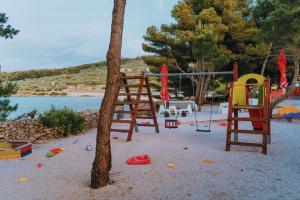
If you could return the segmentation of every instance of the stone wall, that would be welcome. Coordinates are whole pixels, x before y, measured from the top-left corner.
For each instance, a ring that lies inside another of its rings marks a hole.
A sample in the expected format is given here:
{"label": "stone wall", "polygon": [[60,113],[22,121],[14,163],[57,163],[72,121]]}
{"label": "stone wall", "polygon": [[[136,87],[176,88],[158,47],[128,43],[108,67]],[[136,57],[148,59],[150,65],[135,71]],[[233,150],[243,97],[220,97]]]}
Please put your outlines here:
{"label": "stone wall", "polygon": [[[0,136],[3,136],[8,139],[13,140],[23,140],[30,141],[34,143],[42,143],[48,140],[55,139],[59,138],[58,137],[58,133],[62,131],[58,128],[48,128],[44,127],[38,119],[21,119],[23,120],[12,121],[0,122]],[[96,110],[87,110],[79,113],[85,118],[84,129],[80,132],[83,132],[89,129],[95,128],[97,127],[97,123],[98,111]]]}

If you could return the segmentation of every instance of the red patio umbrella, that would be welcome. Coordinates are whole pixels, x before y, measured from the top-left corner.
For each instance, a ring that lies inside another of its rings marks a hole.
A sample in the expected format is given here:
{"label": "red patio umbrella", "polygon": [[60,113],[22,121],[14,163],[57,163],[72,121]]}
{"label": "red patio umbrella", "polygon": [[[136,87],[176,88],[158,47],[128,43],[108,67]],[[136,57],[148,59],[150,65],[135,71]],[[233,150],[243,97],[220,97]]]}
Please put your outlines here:
{"label": "red patio umbrella", "polygon": [[284,51],[285,50],[281,49],[278,59],[278,68],[281,74],[280,81],[280,88],[286,88],[288,85],[286,75],[286,57],[284,53]]}
{"label": "red patio umbrella", "polygon": [[[169,102],[170,97],[169,99],[168,86],[168,76],[163,76],[161,77],[162,85],[160,93],[160,96],[162,100],[166,103],[168,100]],[[161,74],[168,74],[168,72],[167,65],[163,65],[161,70],[160,73]]]}

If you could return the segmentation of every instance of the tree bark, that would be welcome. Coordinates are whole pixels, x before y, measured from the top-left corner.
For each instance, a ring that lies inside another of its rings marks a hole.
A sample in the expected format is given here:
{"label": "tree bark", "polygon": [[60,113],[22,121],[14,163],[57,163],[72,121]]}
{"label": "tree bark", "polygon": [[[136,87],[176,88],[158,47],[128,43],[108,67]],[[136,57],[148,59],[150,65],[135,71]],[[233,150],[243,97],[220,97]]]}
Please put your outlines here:
{"label": "tree bark", "polygon": [[276,105],[277,105],[281,102],[288,98],[288,97],[292,95],[293,91],[298,80],[299,74],[299,57],[297,52],[295,52],[294,65],[294,73],[292,81],[292,83],[289,90],[282,96],[278,98],[274,101],[271,103],[270,108],[270,116],[272,116],[272,112]]}
{"label": "tree bark", "polygon": [[109,172],[111,169],[111,156],[110,135],[110,131],[111,123],[114,107],[113,103],[117,95],[118,89],[120,83],[119,79],[120,79],[121,52],[124,18],[126,0],[114,0],[114,6],[112,16],[111,35],[109,49],[106,56],[107,62],[107,77],[105,94],[101,104],[99,114],[97,136],[96,143],[96,147],[95,160],[94,160],[91,172],[91,188],[97,189],[98,188],[103,187],[109,184]]}
{"label": "tree bark", "polygon": [[270,43],[267,54],[262,67],[261,74],[263,77],[267,63],[270,56],[270,54],[273,43]]}
{"label": "tree bark", "polygon": [[196,85],[195,91],[196,89],[195,100],[196,105],[197,103],[198,109],[197,111],[201,111],[202,99],[203,88],[205,77],[200,77]]}

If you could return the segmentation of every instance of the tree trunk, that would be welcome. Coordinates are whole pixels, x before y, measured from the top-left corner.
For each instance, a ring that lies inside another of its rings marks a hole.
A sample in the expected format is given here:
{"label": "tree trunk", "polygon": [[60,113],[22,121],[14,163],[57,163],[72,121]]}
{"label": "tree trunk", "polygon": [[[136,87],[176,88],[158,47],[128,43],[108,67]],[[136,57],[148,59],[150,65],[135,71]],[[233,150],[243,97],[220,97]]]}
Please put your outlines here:
{"label": "tree trunk", "polygon": [[91,187],[95,189],[105,186],[109,184],[109,172],[111,169],[111,156],[110,135],[111,119],[113,114],[114,106],[112,103],[115,100],[120,82],[119,80],[120,76],[121,53],[122,39],[124,19],[124,14],[125,10],[126,0],[114,0],[114,6],[112,16],[111,37],[110,42],[109,49],[106,56],[107,62],[107,77],[105,94],[101,104],[101,107],[99,113],[98,126],[96,144],[96,150],[95,159],[93,163],[91,174]]}
{"label": "tree trunk", "polygon": [[[270,110],[270,114],[273,114],[272,113],[272,112],[276,105],[277,105],[281,102],[288,98],[291,94],[292,95],[294,89],[298,79],[299,75],[299,56],[297,55],[299,55],[296,51],[294,61],[294,73],[292,81],[292,83],[289,90],[288,89],[287,93],[280,97],[275,100],[275,101],[271,103],[270,108],[271,108]],[[273,115],[271,115],[269,115],[271,116]]]}
{"label": "tree trunk", "polygon": [[261,74],[263,77],[265,70],[270,54],[273,43],[270,43],[268,50],[267,55],[265,59],[262,67]]}
{"label": "tree trunk", "polygon": [[196,88],[195,103],[196,103],[198,107],[198,111],[201,111],[202,100],[201,96],[202,98],[203,87],[204,81],[204,77],[201,76],[201,77],[197,79],[196,87],[195,90]]}

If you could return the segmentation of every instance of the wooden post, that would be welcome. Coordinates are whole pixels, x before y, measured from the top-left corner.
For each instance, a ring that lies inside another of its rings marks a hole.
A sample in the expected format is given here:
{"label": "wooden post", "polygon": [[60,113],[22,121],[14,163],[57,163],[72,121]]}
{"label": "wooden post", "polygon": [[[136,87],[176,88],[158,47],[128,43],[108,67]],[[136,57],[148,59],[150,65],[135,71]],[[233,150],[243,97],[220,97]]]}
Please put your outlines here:
{"label": "wooden post", "polygon": [[237,62],[234,62],[233,67],[233,80],[236,81],[238,80],[238,66]]}
{"label": "wooden post", "polygon": [[267,109],[268,113],[267,132],[267,143],[270,144],[271,144],[271,123],[270,125],[271,121],[270,123],[272,113],[270,111],[271,107],[270,106],[270,94],[271,88],[270,79],[268,76],[267,89],[266,87],[267,91],[267,95],[266,95],[268,99],[267,100]]}
{"label": "wooden post", "polygon": [[[234,62],[233,67],[233,80],[236,81],[238,80],[238,66],[237,62]],[[234,142],[238,142],[238,133],[235,131],[238,130],[238,121],[236,120],[234,120]],[[238,110],[236,109],[234,109],[234,118],[238,118]],[[233,86],[234,88],[234,85]]]}

